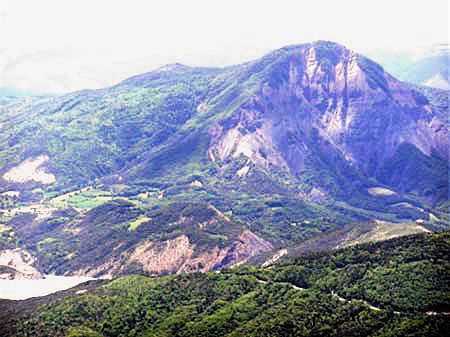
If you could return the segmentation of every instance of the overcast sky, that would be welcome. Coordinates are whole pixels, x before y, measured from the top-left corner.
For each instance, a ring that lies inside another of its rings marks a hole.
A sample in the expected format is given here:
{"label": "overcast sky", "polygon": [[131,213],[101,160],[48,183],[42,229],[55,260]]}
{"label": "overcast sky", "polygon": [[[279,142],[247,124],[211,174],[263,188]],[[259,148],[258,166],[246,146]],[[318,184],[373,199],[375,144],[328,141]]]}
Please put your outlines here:
{"label": "overcast sky", "polygon": [[330,2],[259,2],[255,1],[245,2],[136,2],[42,2],[23,3],[1,1],[0,44],[0,87],[11,87],[41,93],[45,92],[60,93],[86,88],[98,88],[114,84],[127,77],[150,70],[167,63],[178,62],[190,65],[207,66],[223,66],[247,61],[261,56],[268,51],[287,45],[307,42],[319,39],[336,41],[359,52],[375,57],[381,53],[405,52],[412,53],[420,52],[435,44],[448,43],[448,1],[434,2],[430,1],[372,2],[361,1],[351,2],[334,1]]}

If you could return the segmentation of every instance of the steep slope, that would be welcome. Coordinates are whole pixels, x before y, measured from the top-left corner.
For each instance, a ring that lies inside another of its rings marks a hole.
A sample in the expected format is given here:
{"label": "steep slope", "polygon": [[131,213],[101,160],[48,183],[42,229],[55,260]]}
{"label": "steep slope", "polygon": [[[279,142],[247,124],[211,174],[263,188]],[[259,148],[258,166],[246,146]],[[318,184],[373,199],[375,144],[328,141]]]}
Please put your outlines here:
{"label": "steep slope", "polygon": [[[323,43],[318,43],[307,47],[290,50],[280,56],[256,95],[229,118],[222,121],[213,129],[211,153],[216,151],[221,160],[231,156],[236,157],[243,154],[259,166],[285,168],[293,174],[300,175],[308,169],[307,164],[313,157],[323,159],[323,165],[332,162],[337,168],[327,167],[329,171],[339,175],[339,161],[342,166],[341,170],[357,171],[367,176],[380,178],[381,182],[405,192],[410,192],[413,188],[391,178],[401,173],[398,167],[388,167],[389,178],[383,172],[386,165],[401,156],[401,148],[413,145],[405,151],[409,153],[416,151],[423,161],[435,154],[440,159],[448,160],[448,129],[432,112],[432,107],[424,96],[402,84],[384,72],[381,67],[367,59],[338,45]],[[441,169],[446,173],[444,163]]]}
{"label": "steep slope", "polygon": [[[333,159],[342,160],[345,166],[353,165],[364,174],[374,177],[386,161],[394,157],[401,144],[412,144],[426,158],[435,153],[438,157],[448,159],[448,130],[434,114],[432,107],[424,96],[391,77],[377,64],[335,43],[317,42],[312,44],[289,47],[274,52],[255,62],[225,69],[200,69],[175,64],[127,80],[114,87],[103,90],[81,92],[31,103],[14,105],[4,108],[2,143],[10,145],[1,152],[2,172],[7,173],[12,166],[43,153],[50,159],[43,164],[58,180],[59,187],[65,183],[83,183],[115,172],[127,166],[133,166],[143,160],[153,165],[153,159],[163,147],[173,150],[175,142],[187,136],[197,147],[202,145],[201,135],[207,137],[210,159],[236,157],[242,154],[260,167],[287,168],[294,175],[303,172],[311,152],[321,151],[324,157],[322,165]],[[24,182],[9,174],[3,174],[3,184]]]}
{"label": "steep slope", "polygon": [[[83,91],[57,97],[19,100],[3,106],[0,118],[0,189],[1,221],[9,236],[0,238],[10,248],[21,246],[36,255],[38,264],[45,272],[102,274],[127,272],[136,268],[149,274],[193,270],[208,270],[239,262],[274,246],[290,244],[356,222],[376,220],[402,223],[421,222],[428,230],[448,229],[448,122],[443,111],[411,85],[398,81],[372,61],[336,43],[319,41],[313,43],[282,48],[252,62],[222,69],[196,68],[175,64],[133,77],[109,88]],[[194,208],[200,217],[212,209],[217,211],[209,220],[215,219],[224,226],[195,230],[205,221],[196,218],[180,220],[184,211],[177,208],[180,203]],[[166,219],[159,221],[159,212],[170,213],[173,206],[180,226],[173,230]],[[178,245],[185,247],[181,252],[171,248]],[[164,255],[163,263],[155,262]]]}
{"label": "steep slope", "polygon": [[303,257],[264,269],[251,267],[231,269],[218,273],[201,273],[153,278],[141,276],[128,276],[109,281],[96,281],[83,284],[73,289],[45,297],[21,301],[0,301],[0,333],[4,336],[122,336],[141,335],[174,336],[405,336],[442,336],[449,327],[449,264],[450,244],[448,232],[437,235],[418,235]]}
{"label": "steep slope", "polygon": [[232,221],[208,204],[182,203],[173,203],[159,209],[144,211],[140,206],[128,201],[117,199],[106,203],[86,212],[83,216],[76,216],[71,218],[57,218],[52,227],[45,229],[46,223],[38,223],[31,221],[17,228],[17,234],[26,241],[29,248],[38,258],[36,265],[41,270],[47,273],[54,272],[61,274],[66,273],[93,276],[113,275],[136,272],[152,275],[172,273],[213,270],[235,264],[258,254],[269,251],[273,248],[271,244],[253,233],[240,224]]}
{"label": "steep slope", "polygon": [[[2,126],[1,143],[5,145],[0,154],[4,174],[10,167],[41,154],[46,154],[49,159],[45,164],[50,172],[56,176],[58,185],[86,183],[94,179],[114,172],[123,167],[125,163],[134,159],[146,150],[157,146],[192,116],[198,103],[199,97],[203,94],[214,70],[183,68],[161,69],[146,75],[125,81],[117,86],[102,90],[86,90],[62,96],[14,104],[2,108]],[[3,184],[14,184],[17,180],[3,176]],[[146,77],[148,86],[140,81],[141,77]]]}
{"label": "steep slope", "polygon": [[251,260],[249,264],[261,265],[265,267],[272,265],[278,261],[287,259],[310,253],[314,253],[339,249],[345,247],[353,246],[364,243],[388,240],[393,238],[421,233],[429,233],[430,231],[417,223],[393,223],[377,220],[367,222],[348,225],[341,228],[323,233],[301,242],[293,244],[283,248],[260,254]]}

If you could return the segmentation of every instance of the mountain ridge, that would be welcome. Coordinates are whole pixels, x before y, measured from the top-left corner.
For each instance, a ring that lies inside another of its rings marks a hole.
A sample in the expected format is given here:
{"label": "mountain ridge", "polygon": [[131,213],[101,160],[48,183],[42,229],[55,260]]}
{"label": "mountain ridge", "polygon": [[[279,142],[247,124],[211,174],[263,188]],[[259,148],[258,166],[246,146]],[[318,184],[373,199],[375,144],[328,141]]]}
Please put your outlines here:
{"label": "mountain ridge", "polygon": [[[228,262],[238,263],[266,251],[270,246],[281,247],[353,223],[377,220],[398,223],[419,223],[429,230],[439,231],[448,228],[448,123],[440,119],[443,114],[428,97],[434,97],[433,89],[424,95],[413,87],[395,79],[374,62],[336,43],[319,41],[281,48],[251,62],[224,68],[202,68],[173,64],[125,80],[109,88],[81,91],[53,98],[22,100],[3,106],[0,118],[0,200],[5,232],[15,236],[1,236],[1,243],[7,248],[19,246],[37,256],[37,263],[45,272],[74,273],[106,266],[113,256],[112,270],[126,272],[143,266],[128,263],[140,245],[148,253],[146,259],[157,259],[156,247],[171,246],[172,239],[187,243],[185,252],[209,256],[206,266],[218,254],[234,250],[244,232],[257,236],[249,241],[257,244]],[[198,212],[192,219],[186,219],[181,203]],[[212,225],[200,228],[204,214],[209,214]],[[160,272],[179,272],[178,261]],[[114,238],[110,243],[97,240],[105,235]],[[171,220],[171,212],[180,218]],[[219,212],[210,215],[211,207]],[[136,232],[127,230],[136,226]]]}

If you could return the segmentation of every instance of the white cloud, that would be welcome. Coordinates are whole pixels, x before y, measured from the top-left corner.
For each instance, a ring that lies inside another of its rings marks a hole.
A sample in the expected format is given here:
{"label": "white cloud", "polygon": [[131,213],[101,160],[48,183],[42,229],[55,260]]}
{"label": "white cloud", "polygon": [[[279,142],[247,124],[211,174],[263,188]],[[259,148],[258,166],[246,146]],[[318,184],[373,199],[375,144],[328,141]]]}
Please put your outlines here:
{"label": "white cloud", "polygon": [[29,3],[1,2],[0,85],[40,92],[64,92],[87,88],[95,88],[113,84],[127,77],[150,70],[167,63],[178,62],[194,65],[211,66],[221,66],[252,60],[273,49],[286,45],[321,39],[337,41],[363,53],[376,53],[380,50],[391,52],[416,50],[437,43],[446,43],[448,39],[448,4],[444,2],[326,2],[213,2],[119,2],[68,2]]}

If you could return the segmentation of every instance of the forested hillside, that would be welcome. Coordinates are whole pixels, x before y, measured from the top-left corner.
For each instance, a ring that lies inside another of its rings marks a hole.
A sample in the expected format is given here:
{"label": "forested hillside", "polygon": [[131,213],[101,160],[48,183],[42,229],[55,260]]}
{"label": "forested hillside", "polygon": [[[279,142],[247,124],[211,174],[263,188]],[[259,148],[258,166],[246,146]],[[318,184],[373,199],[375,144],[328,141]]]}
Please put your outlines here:
{"label": "forested hillside", "polygon": [[41,272],[62,274],[117,275],[131,270],[159,274],[169,272],[214,270],[240,262],[276,247],[292,245],[323,233],[373,221],[405,225],[398,235],[448,230],[448,126],[443,91],[423,88],[399,81],[370,59],[335,42],[317,41],[275,50],[254,61],[222,68],[204,68],[173,64],[128,79],[108,88],[82,91],[51,97],[21,98],[2,105],[0,119],[0,250],[19,249],[35,258],[35,265]]}
{"label": "forested hillside", "polygon": [[120,277],[111,281],[98,281],[82,284],[73,289],[45,297],[16,302],[0,301],[0,333],[4,336],[182,336],[413,336],[444,336],[450,327],[450,233],[409,236],[378,243],[371,243],[335,251],[302,256],[267,268],[247,266],[224,270],[219,273],[197,273],[173,276],[151,277],[133,275]]}

